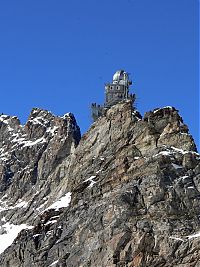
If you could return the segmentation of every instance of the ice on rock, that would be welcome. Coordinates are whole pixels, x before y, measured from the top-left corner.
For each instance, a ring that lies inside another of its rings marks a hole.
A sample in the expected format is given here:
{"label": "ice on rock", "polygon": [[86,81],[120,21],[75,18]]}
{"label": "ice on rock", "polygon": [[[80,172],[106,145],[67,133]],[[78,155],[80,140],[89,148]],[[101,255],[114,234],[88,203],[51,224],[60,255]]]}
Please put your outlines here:
{"label": "ice on rock", "polygon": [[50,206],[45,210],[53,209],[58,210],[59,210],[59,209],[64,207],[68,207],[71,201],[71,192],[69,192],[66,194],[58,200],[55,202]]}
{"label": "ice on rock", "polygon": [[92,179],[96,178],[96,176],[92,175],[94,176],[92,176],[86,180],[85,181],[85,182],[90,181],[90,183],[89,187],[93,187],[93,185],[97,182]]}
{"label": "ice on rock", "polygon": [[32,226],[28,226],[25,224],[17,225],[11,224],[8,222],[2,226],[1,225],[1,229],[5,231],[5,233],[1,235],[0,236],[0,254],[13,243],[14,240],[17,236],[21,230],[26,229],[30,229],[34,228]]}

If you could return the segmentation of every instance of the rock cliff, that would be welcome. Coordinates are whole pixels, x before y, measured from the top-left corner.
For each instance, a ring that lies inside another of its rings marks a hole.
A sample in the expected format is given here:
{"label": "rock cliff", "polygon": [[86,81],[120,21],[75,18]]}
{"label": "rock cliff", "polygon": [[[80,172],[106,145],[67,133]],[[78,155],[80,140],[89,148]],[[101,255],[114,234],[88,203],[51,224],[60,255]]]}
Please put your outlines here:
{"label": "rock cliff", "polygon": [[57,117],[46,111],[38,109],[33,110],[25,126],[21,126],[17,117],[0,116],[0,180],[0,254],[0,267],[45,267],[49,266],[58,267],[126,267],[162,267],[200,267],[200,158],[192,137],[177,110],[171,106],[147,112],[143,117],[133,109],[131,101],[125,101],[114,106],[93,124],[87,133],[80,140],[80,131],[72,114],[67,114],[62,117]]}

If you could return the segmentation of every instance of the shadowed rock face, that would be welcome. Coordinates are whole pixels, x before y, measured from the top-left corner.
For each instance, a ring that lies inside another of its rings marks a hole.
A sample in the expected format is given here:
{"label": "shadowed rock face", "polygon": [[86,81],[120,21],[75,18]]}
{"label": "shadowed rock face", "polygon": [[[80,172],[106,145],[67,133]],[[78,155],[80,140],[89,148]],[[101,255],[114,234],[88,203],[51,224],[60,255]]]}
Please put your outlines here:
{"label": "shadowed rock face", "polygon": [[[25,127],[20,126],[17,118],[10,117],[7,126],[2,120],[0,131],[0,143],[9,155],[7,160],[3,159],[0,166],[2,174],[1,186],[2,196],[0,201],[1,233],[9,233],[9,225],[15,227],[20,225],[24,228],[10,246],[5,249],[0,256],[0,266],[11,267],[47,266],[88,267],[118,267],[173,266],[186,267],[199,266],[200,248],[200,225],[199,217],[200,213],[200,158],[188,129],[175,108],[168,107],[145,113],[143,120],[140,114],[133,110],[131,102],[127,101],[116,105],[109,109],[104,116],[97,120],[79,142],[80,132],[74,118],[70,113],[63,118],[56,117],[45,111],[37,110],[33,111]],[[26,142],[22,144],[18,140],[16,149],[7,137],[13,136],[9,130],[8,124],[14,129],[15,133],[19,133],[19,138],[25,138]],[[45,117],[45,122],[38,123],[38,117]],[[36,142],[30,146],[27,146],[27,142]],[[33,121],[37,120],[37,126]]]}

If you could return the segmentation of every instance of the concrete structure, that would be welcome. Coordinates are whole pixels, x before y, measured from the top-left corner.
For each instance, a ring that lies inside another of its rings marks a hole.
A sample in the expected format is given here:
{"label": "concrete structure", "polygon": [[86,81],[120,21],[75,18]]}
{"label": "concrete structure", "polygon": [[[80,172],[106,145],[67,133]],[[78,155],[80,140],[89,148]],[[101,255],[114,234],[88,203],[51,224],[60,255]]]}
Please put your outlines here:
{"label": "concrete structure", "polygon": [[93,103],[91,107],[92,111],[92,117],[95,122],[100,116],[104,115],[105,110],[118,103],[121,101],[125,100],[130,99],[134,101],[135,99],[135,94],[129,94],[129,87],[132,83],[132,82],[129,78],[129,74],[123,70],[119,70],[113,75],[113,79],[111,83],[109,83],[105,84],[105,102],[103,106]]}

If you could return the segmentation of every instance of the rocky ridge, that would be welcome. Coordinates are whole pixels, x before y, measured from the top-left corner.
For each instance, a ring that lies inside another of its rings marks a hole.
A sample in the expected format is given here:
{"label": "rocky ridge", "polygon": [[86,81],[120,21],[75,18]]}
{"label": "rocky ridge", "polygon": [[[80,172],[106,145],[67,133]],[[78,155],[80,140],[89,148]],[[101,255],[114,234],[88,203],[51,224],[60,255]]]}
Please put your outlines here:
{"label": "rocky ridge", "polygon": [[0,116],[0,194],[2,195],[0,203],[1,216],[8,215],[12,218],[14,224],[16,216],[16,223],[26,217],[31,216],[35,207],[40,206],[40,202],[44,202],[43,198],[50,193],[55,184],[58,184],[62,176],[61,174],[57,179],[51,177],[51,173],[53,173],[57,167],[67,156],[71,154],[80,141],[81,133],[73,114],[67,113],[62,117],[58,117],[45,110],[34,108],[31,113],[26,124],[22,127],[18,118],[5,115]]}
{"label": "rocky ridge", "polygon": [[199,208],[200,200],[200,158],[192,137],[175,107],[167,107],[154,110],[145,114],[143,118],[132,107],[131,101],[125,101],[114,106],[108,110],[105,115],[96,121],[85,135],[80,139],[80,131],[72,114],[67,115],[62,118],[55,116],[48,112],[37,109],[33,110],[25,126],[20,126],[18,118],[1,116],[0,121],[1,176],[0,221],[1,226],[0,239],[12,234],[11,228],[16,229],[18,235],[10,247],[6,246],[2,249],[0,257],[0,266],[6,267],[53,266],[84,267],[88,266],[111,267],[126,266],[130,267],[159,266],[198,267],[200,259],[200,212]]}

